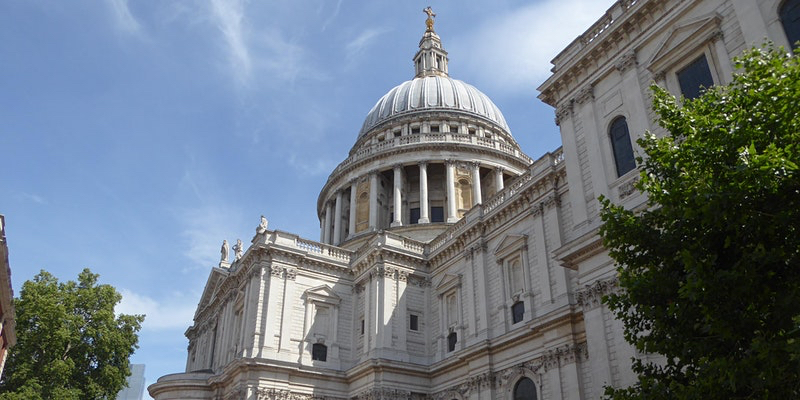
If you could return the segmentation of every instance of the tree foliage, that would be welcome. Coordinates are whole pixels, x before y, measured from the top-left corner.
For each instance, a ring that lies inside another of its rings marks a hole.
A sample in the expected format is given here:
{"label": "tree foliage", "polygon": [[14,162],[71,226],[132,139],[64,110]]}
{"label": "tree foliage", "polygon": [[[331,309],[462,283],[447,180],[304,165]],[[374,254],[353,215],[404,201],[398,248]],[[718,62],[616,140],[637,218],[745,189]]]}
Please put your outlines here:
{"label": "tree foliage", "polygon": [[130,375],[129,358],[137,347],[138,333],[144,315],[115,315],[114,308],[122,296],[111,286],[106,284],[98,285],[98,275],[85,268],[78,276],[78,280],[61,283],[50,273],[42,271],[31,280],[23,284],[19,298],[15,299],[17,317],[16,328],[18,339],[17,345],[11,349],[0,387],[0,399],[114,399],[119,391],[126,385],[126,379]]}
{"label": "tree foliage", "polygon": [[639,381],[629,389],[607,389],[607,396],[616,399],[779,399],[800,398],[800,199],[800,59],[768,45],[763,49],[752,49],[735,61],[738,72],[729,86],[711,88],[695,100],[677,100],[666,91],[654,85],[654,108],[667,132],[662,138],[649,134],[639,142],[647,157],[638,160],[642,176],[636,186],[650,198],[646,211],[630,211],[603,199],[601,234],[612,258],[617,261],[621,291],[604,299],[625,327],[625,338],[640,351],[664,355],[666,361],[655,363],[633,362]]}

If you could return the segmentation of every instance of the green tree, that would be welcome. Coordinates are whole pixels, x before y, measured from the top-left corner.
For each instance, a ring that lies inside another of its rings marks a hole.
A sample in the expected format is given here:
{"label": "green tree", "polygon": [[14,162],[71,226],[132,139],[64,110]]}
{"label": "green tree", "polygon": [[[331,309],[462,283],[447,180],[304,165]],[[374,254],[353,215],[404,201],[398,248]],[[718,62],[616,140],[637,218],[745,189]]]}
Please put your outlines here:
{"label": "green tree", "polygon": [[17,318],[16,327],[18,339],[17,345],[11,349],[0,387],[0,399],[114,399],[119,391],[126,385],[126,379],[130,375],[129,358],[138,346],[138,332],[144,319],[143,315],[115,315],[114,306],[121,301],[121,295],[111,286],[106,284],[98,285],[98,275],[85,268],[78,276],[78,280],[61,283],[50,273],[42,271],[31,280],[23,284],[19,298],[15,299]]}
{"label": "green tree", "polygon": [[738,72],[729,86],[710,88],[698,99],[678,101],[665,90],[653,86],[655,110],[668,134],[659,138],[649,134],[639,142],[647,156],[639,160],[641,175],[637,188],[648,195],[648,209],[632,212],[603,199],[601,234],[612,258],[617,262],[621,291],[604,299],[624,325],[625,338],[640,351],[663,354],[665,363],[633,362],[639,381],[630,388],[606,390],[607,396],[616,399],[800,399],[800,179],[800,58],[768,45],[763,49],[752,49],[734,61]]}

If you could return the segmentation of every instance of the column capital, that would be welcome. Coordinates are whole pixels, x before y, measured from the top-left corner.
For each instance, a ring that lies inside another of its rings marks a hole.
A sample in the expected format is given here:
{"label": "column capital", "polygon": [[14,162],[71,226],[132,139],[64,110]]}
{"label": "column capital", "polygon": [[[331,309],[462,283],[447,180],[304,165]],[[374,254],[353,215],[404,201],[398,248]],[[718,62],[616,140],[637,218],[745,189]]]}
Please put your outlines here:
{"label": "column capital", "polygon": [[427,166],[429,163],[429,161],[425,160],[421,161],[418,161],[417,164],[418,166],[423,167],[427,167]]}
{"label": "column capital", "polygon": [[399,163],[397,163],[392,166],[394,170],[398,169],[402,169],[403,168],[403,164]]}
{"label": "column capital", "polygon": [[473,168],[480,168],[481,164],[479,161],[474,161],[470,162],[470,164],[472,167]]}

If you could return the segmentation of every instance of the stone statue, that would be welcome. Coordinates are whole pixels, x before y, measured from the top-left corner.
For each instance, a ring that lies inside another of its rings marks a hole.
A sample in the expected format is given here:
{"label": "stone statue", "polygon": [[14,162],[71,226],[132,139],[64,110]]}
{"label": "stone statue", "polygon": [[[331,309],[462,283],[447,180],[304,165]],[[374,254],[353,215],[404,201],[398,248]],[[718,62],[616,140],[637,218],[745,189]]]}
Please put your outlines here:
{"label": "stone statue", "polygon": [[258,234],[264,233],[267,230],[268,226],[268,222],[266,218],[262,215],[261,216],[260,223],[256,230]]}
{"label": "stone statue", "polygon": [[221,257],[220,261],[223,262],[228,262],[229,256],[229,245],[227,241],[228,240],[223,240],[223,243],[221,249]]}
{"label": "stone statue", "polygon": [[241,240],[242,239],[237,239],[237,243],[233,246],[233,249],[235,253],[235,261],[237,261],[241,259],[243,255],[243,244]]}
{"label": "stone statue", "polygon": [[428,18],[426,20],[427,31],[433,31],[434,19],[436,15],[432,10],[432,9],[429,5],[427,8],[423,9],[423,12],[427,14]]}

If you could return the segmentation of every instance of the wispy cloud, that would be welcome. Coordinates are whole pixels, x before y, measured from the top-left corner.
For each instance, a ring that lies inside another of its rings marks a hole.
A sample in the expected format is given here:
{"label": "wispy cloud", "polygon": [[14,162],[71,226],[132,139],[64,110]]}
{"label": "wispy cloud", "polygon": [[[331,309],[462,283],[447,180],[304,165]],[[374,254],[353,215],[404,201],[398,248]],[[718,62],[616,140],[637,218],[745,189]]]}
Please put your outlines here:
{"label": "wispy cloud", "polygon": [[346,44],[345,48],[348,67],[352,67],[357,59],[362,55],[369,46],[373,44],[378,37],[383,34],[389,32],[389,29],[385,28],[367,28],[355,38]]}
{"label": "wispy cloud", "polygon": [[[612,4],[614,0],[547,0],[541,2],[537,2],[487,20],[468,35],[454,40],[451,52],[465,58],[467,71],[500,90],[511,92],[530,91],[549,76],[551,66],[550,62],[565,46],[591,26]],[[557,15],[569,15],[569,18],[552,18]]]}
{"label": "wispy cloud", "polygon": [[141,32],[141,26],[128,7],[128,0],[111,0],[110,2],[115,19],[116,25],[118,29],[126,33],[133,34],[137,34]]}
{"label": "wispy cloud", "polygon": [[[336,4],[335,8],[333,12],[329,13],[329,15],[322,24],[321,31],[324,32],[333,20],[335,20],[339,13],[342,4],[342,0],[338,0]],[[322,4],[323,6],[319,8],[318,13],[326,13],[326,5],[330,3],[327,1],[323,1]]]}
{"label": "wispy cloud", "polygon": [[244,30],[244,4],[242,0],[211,0],[211,9],[213,20],[219,30],[222,34],[226,44],[226,48],[229,54],[229,60],[236,79],[242,83],[245,83],[250,80],[252,65],[250,51],[246,43],[246,34]]}
{"label": "wispy cloud", "polygon": [[39,195],[25,192],[18,192],[15,197],[18,201],[25,202],[30,202],[35,203],[41,205],[48,204],[45,198]]}
{"label": "wispy cloud", "polygon": [[191,325],[197,303],[195,296],[188,296],[177,293],[172,294],[160,301],[144,295],[123,288],[119,290],[123,300],[115,307],[116,314],[146,314],[145,320],[142,326],[142,330],[162,331],[160,330],[185,329]]}

